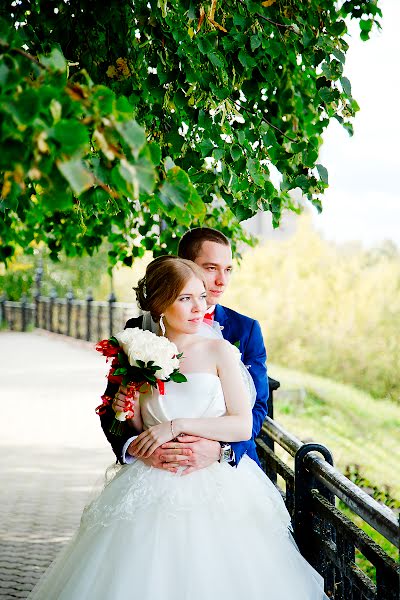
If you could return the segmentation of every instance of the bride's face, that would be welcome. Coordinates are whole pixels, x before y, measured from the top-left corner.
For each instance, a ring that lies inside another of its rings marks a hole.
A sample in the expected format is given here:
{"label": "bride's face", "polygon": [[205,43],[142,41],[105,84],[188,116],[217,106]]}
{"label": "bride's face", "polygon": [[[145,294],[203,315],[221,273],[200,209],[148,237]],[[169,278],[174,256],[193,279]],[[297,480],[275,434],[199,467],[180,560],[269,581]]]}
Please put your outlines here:
{"label": "bride's face", "polygon": [[196,333],[202,323],[204,315],[206,311],[206,292],[203,282],[195,277],[193,277],[187,281],[176,300],[164,312],[164,316],[163,320],[167,328],[172,329],[181,333]]}

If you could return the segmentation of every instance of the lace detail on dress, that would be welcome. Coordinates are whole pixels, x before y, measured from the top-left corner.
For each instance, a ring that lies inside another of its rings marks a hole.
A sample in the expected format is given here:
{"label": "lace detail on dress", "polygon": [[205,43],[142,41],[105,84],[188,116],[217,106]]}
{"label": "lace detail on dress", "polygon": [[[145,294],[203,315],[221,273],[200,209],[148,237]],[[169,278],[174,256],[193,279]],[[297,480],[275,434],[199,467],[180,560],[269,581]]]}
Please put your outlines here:
{"label": "lace detail on dress", "polygon": [[252,502],[238,494],[238,487],[247,489],[250,495],[257,494],[262,497],[267,523],[264,525],[272,535],[288,535],[290,528],[290,518],[278,491],[253,462],[245,456],[237,470],[226,464],[215,463],[207,468],[195,472],[186,477],[152,468],[139,461],[131,465],[123,466],[111,482],[105,488],[100,496],[85,508],[81,520],[81,527],[87,529],[112,526],[119,520],[133,522],[152,511],[161,512],[165,518],[180,518],[186,514],[205,514],[211,511],[232,520],[232,524],[250,518]]}
{"label": "lace detail on dress", "polygon": [[[213,465],[207,469],[208,477],[197,476],[202,480],[194,489],[189,477],[181,477],[179,472],[174,474],[147,466],[143,462],[138,461],[132,465],[123,466],[110,483],[106,485],[101,495],[84,509],[81,520],[81,525],[86,528],[97,527],[106,527],[113,524],[117,520],[135,521],[139,517],[139,512],[144,509],[149,510],[152,505],[166,515],[174,516],[179,513],[196,510],[202,506],[210,506],[210,503],[219,504],[225,504],[227,500],[222,481],[218,473],[221,469],[221,465],[217,464]],[[210,470],[214,471],[215,475],[209,480]],[[120,494],[116,502],[116,496],[120,487]]]}

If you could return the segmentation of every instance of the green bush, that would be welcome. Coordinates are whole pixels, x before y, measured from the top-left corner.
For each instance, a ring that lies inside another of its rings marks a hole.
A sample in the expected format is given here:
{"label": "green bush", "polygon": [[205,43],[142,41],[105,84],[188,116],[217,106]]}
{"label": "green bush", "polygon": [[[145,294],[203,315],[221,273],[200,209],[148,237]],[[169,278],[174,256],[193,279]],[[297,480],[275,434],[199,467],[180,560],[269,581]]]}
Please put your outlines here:
{"label": "green bush", "polygon": [[0,268],[0,294],[5,294],[9,300],[19,300],[23,294],[32,298],[36,290],[35,278],[37,266],[42,263],[43,273],[41,279],[41,294],[46,297],[54,290],[58,296],[63,297],[71,288],[76,298],[84,299],[90,289],[96,299],[105,299],[110,292],[110,277],[108,270],[107,252],[104,248],[92,257],[88,256],[69,258],[63,256],[56,262],[49,259],[49,252],[42,247],[30,255],[16,255],[10,262],[6,270],[3,264]]}

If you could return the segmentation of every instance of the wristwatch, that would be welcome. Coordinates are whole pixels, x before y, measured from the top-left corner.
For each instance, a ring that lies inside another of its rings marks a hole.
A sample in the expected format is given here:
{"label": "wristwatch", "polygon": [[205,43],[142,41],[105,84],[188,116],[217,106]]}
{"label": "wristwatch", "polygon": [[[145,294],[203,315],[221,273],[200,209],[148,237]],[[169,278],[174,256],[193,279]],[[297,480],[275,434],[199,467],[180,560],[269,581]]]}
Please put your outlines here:
{"label": "wristwatch", "polygon": [[220,455],[219,462],[221,463],[226,462],[230,462],[232,459],[232,449],[230,444],[223,442],[219,442],[221,447],[220,451]]}

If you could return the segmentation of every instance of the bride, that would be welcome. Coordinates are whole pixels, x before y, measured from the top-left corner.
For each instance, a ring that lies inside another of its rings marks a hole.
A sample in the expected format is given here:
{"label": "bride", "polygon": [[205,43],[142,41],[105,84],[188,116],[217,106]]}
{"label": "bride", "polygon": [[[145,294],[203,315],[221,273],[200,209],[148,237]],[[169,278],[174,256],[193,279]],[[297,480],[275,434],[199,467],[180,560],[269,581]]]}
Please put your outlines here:
{"label": "bride", "polygon": [[[298,551],[290,532],[290,518],[279,492],[253,460],[244,456],[236,469],[225,463],[216,463],[182,478],[183,466],[175,473],[150,467],[140,460],[122,467],[94,501],[84,510],[78,531],[39,582],[29,597],[33,600],[213,600],[224,598],[231,600],[326,600],[321,576],[308,564]],[[151,262],[136,291],[140,307],[149,312],[165,332],[183,354],[179,369],[188,377],[185,383],[167,382],[162,396],[153,388],[135,398],[134,415],[130,420],[131,427],[140,432],[134,443],[136,457],[148,457],[161,445],[182,433],[231,442],[249,439],[252,431],[251,395],[243,373],[238,350],[225,340],[204,334],[203,316],[206,309],[205,285],[201,269],[190,261],[173,257],[162,257]]]}

